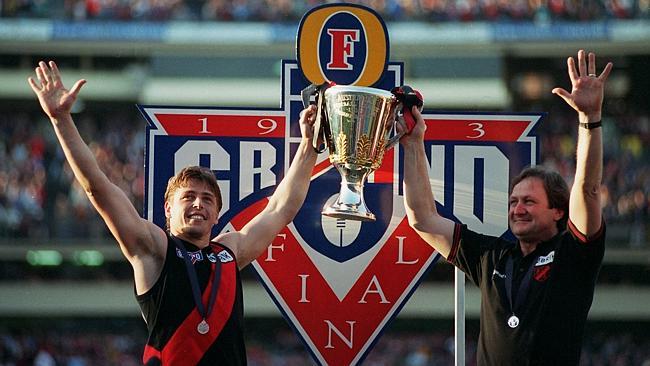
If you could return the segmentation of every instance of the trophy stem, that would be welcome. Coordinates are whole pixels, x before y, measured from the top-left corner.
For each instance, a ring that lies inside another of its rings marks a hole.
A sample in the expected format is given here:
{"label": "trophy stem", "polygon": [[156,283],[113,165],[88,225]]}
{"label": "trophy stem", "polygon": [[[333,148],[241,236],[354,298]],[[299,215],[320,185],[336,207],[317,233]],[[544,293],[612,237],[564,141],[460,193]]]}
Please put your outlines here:
{"label": "trophy stem", "polygon": [[365,203],[363,194],[363,190],[365,179],[372,170],[368,168],[360,167],[353,169],[335,164],[340,173],[342,178],[340,191],[335,202],[323,209],[322,214],[326,216],[341,219],[348,219],[360,221],[376,221],[374,213],[370,212]]}

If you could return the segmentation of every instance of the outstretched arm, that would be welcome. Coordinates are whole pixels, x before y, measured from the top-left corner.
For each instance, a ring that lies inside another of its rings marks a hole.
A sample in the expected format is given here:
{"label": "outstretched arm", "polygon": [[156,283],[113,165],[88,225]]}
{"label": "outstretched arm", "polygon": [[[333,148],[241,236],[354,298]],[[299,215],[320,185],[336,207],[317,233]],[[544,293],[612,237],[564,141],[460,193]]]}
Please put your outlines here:
{"label": "outstretched arm", "polygon": [[317,155],[312,146],[313,126],[315,120],[316,110],[313,105],[300,112],[300,123],[302,139],[297,152],[286,175],[276,189],[264,210],[249,222],[238,232],[232,232],[219,235],[215,240],[223,243],[233,250],[237,258],[238,266],[242,268],[257,258],[272,242],[277,235],[295,216],[302,205],[306,196]]}
{"label": "outstretched arm", "polygon": [[[439,215],[437,211],[434,197],[431,188],[427,167],[428,163],[423,144],[424,134],[426,127],[420,112],[417,107],[413,107],[411,111],[417,123],[412,131],[400,139],[400,143],[404,152],[404,200],[409,223],[412,228],[429,244],[433,247],[442,255],[447,258],[451,250],[454,226],[454,222]],[[406,127],[400,124],[398,128],[403,131]]]}
{"label": "outstretched arm", "polygon": [[141,218],[124,192],[111,182],[101,170],[92,153],[81,137],[71,117],[70,110],[86,80],[78,80],[71,89],[67,90],[62,83],[60,73],[55,63],[51,61],[47,64],[41,60],[36,70],[37,81],[30,76],[27,80],[38,98],[42,109],[50,119],[59,142],[76,178],[120,245],[123,253],[135,268],[136,284],[139,290],[157,277],[159,272],[155,272],[161,262],[159,256],[164,253],[161,247],[164,231],[153,224]]}
{"label": "outstretched arm", "polygon": [[603,100],[605,83],[613,66],[610,61],[599,75],[596,74],[596,62],[594,52],[587,55],[582,49],[578,53],[578,68],[572,56],[567,59],[568,71],[572,86],[571,93],[561,88],[554,88],[552,92],[560,96],[573,108],[578,112],[579,125],[576,158],[576,168],[574,182],[571,190],[569,206],[569,218],[579,231],[589,237],[595,234],[600,230],[602,219],[602,213],[600,203],[600,189],[603,166],[603,155],[602,128],[596,127],[601,121],[602,104]]}

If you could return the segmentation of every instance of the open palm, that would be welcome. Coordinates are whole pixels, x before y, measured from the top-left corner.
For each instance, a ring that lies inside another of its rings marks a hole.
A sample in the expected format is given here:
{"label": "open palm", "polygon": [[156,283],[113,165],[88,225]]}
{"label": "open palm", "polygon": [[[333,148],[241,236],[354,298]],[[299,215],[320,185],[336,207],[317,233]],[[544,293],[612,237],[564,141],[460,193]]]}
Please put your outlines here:
{"label": "open palm", "polygon": [[604,85],[612,68],[612,63],[608,63],[600,75],[596,75],[596,69],[595,54],[591,53],[587,54],[581,49],[578,54],[578,68],[573,57],[569,57],[567,61],[569,75],[572,85],[571,93],[561,88],[554,88],[552,92],[560,96],[575,110],[588,116],[593,116],[594,121],[599,120],[602,106],[604,91]]}
{"label": "open palm", "polygon": [[41,61],[35,70],[38,82],[31,77],[27,78],[30,85],[37,96],[44,111],[50,118],[57,118],[62,115],[69,113],[74,103],[81,88],[87,82],[84,79],[78,80],[69,91],[64,86],[61,79],[59,70],[53,61],[49,61],[49,67],[45,62]]}

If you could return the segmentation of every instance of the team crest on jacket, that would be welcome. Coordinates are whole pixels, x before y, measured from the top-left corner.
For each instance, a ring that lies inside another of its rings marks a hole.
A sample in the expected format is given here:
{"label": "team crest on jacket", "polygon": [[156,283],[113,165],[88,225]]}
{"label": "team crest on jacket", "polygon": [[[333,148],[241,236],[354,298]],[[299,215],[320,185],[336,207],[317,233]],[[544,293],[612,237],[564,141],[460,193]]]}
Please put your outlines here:
{"label": "team crest on jacket", "polygon": [[[361,222],[329,218],[321,215],[323,206],[333,200],[341,185],[341,176],[331,164],[326,153],[319,154],[305,202],[292,222],[280,232],[261,256],[252,264],[268,293],[319,365],[356,365],[361,363],[391,321],[405,305],[439,255],[408,226],[403,201],[403,154],[399,147],[386,151],[381,167],[368,177],[364,190],[365,202],[378,219],[374,222]],[[301,139],[299,115],[303,107],[300,92],[312,83],[335,82],[390,90],[403,84],[403,63],[388,62],[388,39],[384,23],[373,10],[356,5],[332,4],[315,8],[307,13],[300,24],[296,61],[282,60],[282,103],[278,109],[230,108],[187,108],[175,106],[139,106],[147,122],[147,158],[145,162],[145,217],[164,228],[166,220],[162,201],[168,179],[187,165],[202,165],[215,171],[222,195],[223,206],[213,234],[240,229],[262,211],[287,170]],[[474,230],[500,236],[507,228],[507,200],[510,172],[536,163],[537,145],[533,130],[541,115],[453,114],[425,112],[426,125],[425,148],[429,164],[429,178],[442,215],[464,221]],[[227,251],[215,255],[221,262],[235,260]]]}
{"label": "team crest on jacket", "polygon": [[227,250],[221,250],[217,255],[218,258],[221,263],[225,263],[232,262],[234,259]]}
{"label": "team crest on jacket", "polygon": [[[200,250],[198,251],[187,251],[188,256],[192,263],[193,264],[194,264],[199,261],[203,261],[203,254]],[[180,258],[184,258],[182,251],[178,248],[176,248],[176,255]]]}

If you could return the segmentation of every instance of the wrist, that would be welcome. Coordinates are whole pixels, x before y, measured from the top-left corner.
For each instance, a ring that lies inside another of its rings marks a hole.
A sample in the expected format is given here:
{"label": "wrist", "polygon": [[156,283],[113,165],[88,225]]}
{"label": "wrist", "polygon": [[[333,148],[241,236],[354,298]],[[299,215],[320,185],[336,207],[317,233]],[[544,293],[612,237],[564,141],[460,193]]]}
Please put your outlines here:
{"label": "wrist", "polygon": [[580,113],[578,117],[579,123],[588,124],[592,123],[601,122],[601,115],[600,111],[595,113],[590,113],[588,114],[584,113]]}
{"label": "wrist", "polygon": [[404,138],[400,140],[400,144],[404,150],[416,150],[424,147],[423,140],[419,139],[416,139]]}
{"label": "wrist", "polygon": [[602,127],[602,121],[594,121],[596,122],[583,123],[579,123],[579,127],[582,128],[590,130],[593,129]]}
{"label": "wrist", "polygon": [[68,122],[72,122],[72,117],[70,113],[62,113],[60,114],[52,115],[48,115],[50,121],[53,125],[57,125],[59,124]]}
{"label": "wrist", "polygon": [[317,154],[315,150],[312,145],[313,143],[312,138],[303,136],[301,139],[299,149],[309,154],[309,153],[314,152],[312,153]]}

